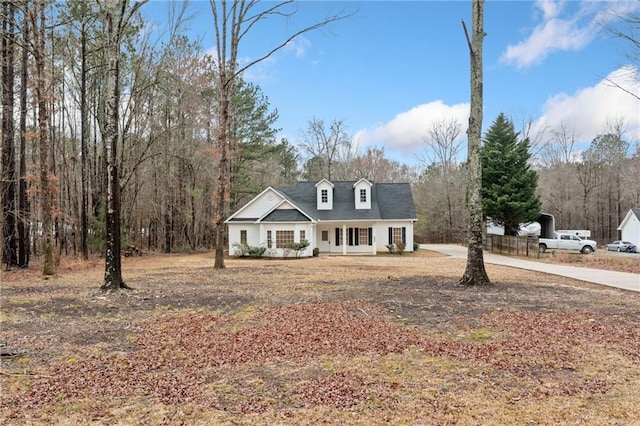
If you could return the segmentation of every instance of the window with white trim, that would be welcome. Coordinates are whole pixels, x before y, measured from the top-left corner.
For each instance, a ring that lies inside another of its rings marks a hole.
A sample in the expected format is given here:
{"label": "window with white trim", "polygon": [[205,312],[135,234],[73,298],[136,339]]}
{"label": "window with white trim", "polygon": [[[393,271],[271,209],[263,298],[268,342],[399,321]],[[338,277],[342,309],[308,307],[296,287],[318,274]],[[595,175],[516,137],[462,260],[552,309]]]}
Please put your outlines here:
{"label": "window with white trim", "polygon": [[272,232],[273,231],[269,230],[267,232],[267,246],[268,248],[272,248]]}
{"label": "window with white trim", "polygon": [[299,232],[300,242],[305,241],[306,239],[306,234],[305,230],[300,230]]}
{"label": "window with white trim", "polygon": [[393,230],[393,236],[392,240],[393,244],[403,243],[402,242],[402,228],[398,227],[394,227]]}
{"label": "window with white trim", "polygon": [[294,242],[294,231],[292,230],[277,230],[276,233],[276,248],[285,246],[286,245]]}
{"label": "window with white trim", "polygon": [[367,201],[367,190],[365,189],[360,189],[360,202],[362,203],[366,203]]}
{"label": "window with white trim", "polygon": [[324,203],[328,203],[328,190],[326,189],[322,189],[321,192],[321,202]]}
{"label": "window with white trim", "polygon": [[369,228],[359,228],[358,241],[359,239],[359,245],[370,245],[369,236]]}
{"label": "window with white trim", "polygon": [[243,244],[247,244],[247,230],[241,230],[240,233],[240,243]]}

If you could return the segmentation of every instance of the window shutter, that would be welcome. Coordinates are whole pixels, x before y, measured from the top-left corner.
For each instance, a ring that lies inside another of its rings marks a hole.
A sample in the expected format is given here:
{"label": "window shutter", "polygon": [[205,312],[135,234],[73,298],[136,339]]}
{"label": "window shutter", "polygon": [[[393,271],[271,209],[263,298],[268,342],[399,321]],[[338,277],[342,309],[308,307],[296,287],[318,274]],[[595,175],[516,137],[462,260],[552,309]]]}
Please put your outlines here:
{"label": "window shutter", "polygon": [[372,233],[372,227],[368,228],[368,245],[372,245],[373,244]]}
{"label": "window shutter", "polygon": [[338,246],[340,245],[340,228],[335,227],[335,245]]}
{"label": "window shutter", "polygon": [[358,246],[359,244],[359,228],[354,228],[354,245]]}
{"label": "window shutter", "polygon": [[403,244],[406,244],[406,227],[402,227],[402,240]]}
{"label": "window shutter", "polygon": [[353,228],[348,228],[348,245],[350,246],[354,245],[353,242]]}
{"label": "window shutter", "polygon": [[389,245],[393,244],[393,229],[394,228],[390,227],[388,229],[388,243]]}

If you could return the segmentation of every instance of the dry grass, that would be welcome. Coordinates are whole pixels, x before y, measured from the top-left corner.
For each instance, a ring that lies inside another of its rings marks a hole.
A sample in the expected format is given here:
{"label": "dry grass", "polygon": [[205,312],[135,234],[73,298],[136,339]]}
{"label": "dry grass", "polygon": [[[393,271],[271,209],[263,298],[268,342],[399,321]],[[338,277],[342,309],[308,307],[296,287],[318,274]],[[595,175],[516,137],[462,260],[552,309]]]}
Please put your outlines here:
{"label": "dry grass", "polygon": [[487,264],[494,285],[483,290],[455,287],[464,269],[464,260],[443,257],[428,251],[409,256],[327,257],[296,260],[227,260],[227,270],[214,271],[212,254],[153,256],[124,259],[124,277],[135,290],[114,295],[98,292],[103,272],[100,261],[63,266],[59,276],[45,281],[34,271],[15,271],[2,274],[0,347],[5,354],[1,361],[0,423],[10,425],[75,424],[270,424],[542,424],[640,424],[640,294],[538,273]]}
{"label": "dry grass", "polygon": [[550,254],[552,255],[543,259],[545,261],[576,266],[599,269],[626,272],[640,274],[640,254],[619,256],[618,253],[610,253],[606,252],[586,255],[559,250]]}

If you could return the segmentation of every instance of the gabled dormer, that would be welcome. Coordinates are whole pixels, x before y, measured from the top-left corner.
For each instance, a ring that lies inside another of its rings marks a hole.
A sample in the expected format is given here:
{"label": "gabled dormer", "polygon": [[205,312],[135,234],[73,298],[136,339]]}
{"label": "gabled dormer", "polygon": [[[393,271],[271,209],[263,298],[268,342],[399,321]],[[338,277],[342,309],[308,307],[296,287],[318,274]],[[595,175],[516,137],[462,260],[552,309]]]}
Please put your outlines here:
{"label": "gabled dormer", "polygon": [[317,192],[317,210],[333,210],[333,192],[334,186],[331,182],[326,179],[322,179],[315,185]]}
{"label": "gabled dormer", "polygon": [[362,210],[371,209],[371,201],[372,183],[363,178],[362,178],[353,184],[354,191],[355,205],[355,210]]}

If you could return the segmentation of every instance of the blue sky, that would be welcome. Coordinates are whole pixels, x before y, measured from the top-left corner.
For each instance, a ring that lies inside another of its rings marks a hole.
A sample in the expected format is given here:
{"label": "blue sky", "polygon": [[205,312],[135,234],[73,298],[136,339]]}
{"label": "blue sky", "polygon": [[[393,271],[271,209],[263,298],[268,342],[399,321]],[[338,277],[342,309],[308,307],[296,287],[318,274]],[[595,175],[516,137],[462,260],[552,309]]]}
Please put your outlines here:
{"label": "blue sky", "polygon": [[[343,119],[361,150],[368,146],[383,147],[388,156],[404,163],[414,163],[425,148],[423,140],[432,121],[458,119],[466,127],[469,109],[469,56],[461,21],[465,20],[470,29],[471,1],[303,1],[298,3],[298,13],[290,19],[265,21],[240,45],[241,61],[249,61],[264,54],[296,30],[341,10],[355,12],[353,16],[334,23],[322,30],[305,34],[265,61],[247,71],[244,78],[259,85],[273,107],[278,109],[280,135],[295,143],[301,140],[301,132],[313,116],[325,120]],[[623,119],[628,130],[627,138],[632,141],[640,140],[640,101],[605,80],[614,80],[640,95],[636,68],[629,68],[625,54],[631,47],[603,30],[601,24],[613,8],[620,13],[640,13],[640,1],[502,1],[488,0],[485,5],[484,80],[484,129],[502,112],[511,118],[518,129],[530,120],[537,135],[547,135],[563,126],[574,133],[584,146],[599,134],[604,133],[609,121]],[[210,1],[189,2],[189,10],[194,16],[187,24],[190,36],[201,38],[205,51],[214,47]],[[153,21],[162,22],[168,1],[156,0],[144,7]]]}

